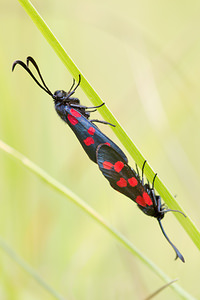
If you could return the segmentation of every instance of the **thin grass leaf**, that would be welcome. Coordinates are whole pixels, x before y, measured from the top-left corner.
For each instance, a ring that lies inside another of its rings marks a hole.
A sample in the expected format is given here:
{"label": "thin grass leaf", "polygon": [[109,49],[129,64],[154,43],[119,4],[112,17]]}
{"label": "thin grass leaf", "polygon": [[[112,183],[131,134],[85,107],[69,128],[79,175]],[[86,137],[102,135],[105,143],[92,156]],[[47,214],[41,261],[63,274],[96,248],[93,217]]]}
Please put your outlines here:
{"label": "thin grass leaf", "polygon": [[[95,106],[99,105],[103,102],[99,96],[86,79],[58,41],[48,26],[31,3],[30,1],[26,0],[18,0],[27,13],[31,18],[43,35],[75,79],[77,80],[80,73],[82,80],[81,87],[87,96]],[[187,214],[177,202],[165,185],[157,175],[155,186],[156,189],[165,202],[171,209],[178,210],[182,211],[188,218],[184,218],[181,214],[175,213],[175,216],[199,250],[200,250],[200,233],[199,231]],[[105,104],[99,111],[103,118],[108,122],[117,126],[112,129],[121,142],[133,158],[139,167],[141,168],[145,159],[141,152],[138,149],[122,127],[110,111]],[[150,165],[147,163],[145,167],[145,174],[148,180],[152,182],[155,173]]]}
{"label": "thin grass leaf", "polygon": [[[27,168],[33,173],[35,174],[46,183],[54,189],[66,197],[93,219],[96,222],[102,226],[107,231],[119,242],[141,261],[159,277],[165,282],[167,283],[172,281],[161,269],[143,254],[125,237],[118,231],[113,227],[97,212],[84,201],[65,186],[52,177],[46,172],[26,157],[2,141],[0,139],[0,149],[1,149]],[[170,286],[182,299],[193,300],[195,299],[177,284],[175,284]]]}
{"label": "thin grass leaf", "polygon": [[0,238],[0,248],[14,261],[23,269],[33,278],[38,282],[40,286],[57,299],[60,300],[67,300],[56,292],[50,285],[45,282],[43,278],[39,276],[37,272],[26,262],[16,253],[6,244],[2,238]]}
{"label": "thin grass leaf", "polygon": [[179,279],[175,279],[170,282],[164,285],[157,290],[146,298],[143,300],[148,300],[152,299],[160,293],[165,289],[171,285]]}

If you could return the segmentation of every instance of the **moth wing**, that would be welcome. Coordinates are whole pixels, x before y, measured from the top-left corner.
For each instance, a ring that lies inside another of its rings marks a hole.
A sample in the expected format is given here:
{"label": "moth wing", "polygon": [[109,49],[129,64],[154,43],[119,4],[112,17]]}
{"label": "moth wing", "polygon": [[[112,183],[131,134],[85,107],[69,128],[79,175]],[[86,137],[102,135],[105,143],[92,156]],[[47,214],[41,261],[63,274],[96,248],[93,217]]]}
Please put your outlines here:
{"label": "moth wing", "polygon": [[112,187],[116,190],[130,198],[136,202],[136,197],[140,195],[142,191],[141,188],[144,188],[141,186],[139,177],[133,169],[131,169],[122,156],[117,153],[112,147],[102,144],[97,149],[97,162],[100,169],[103,174],[109,182]]}
{"label": "moth wing", "polygon": [[105,143],[109,145],[117,151],[118,151],[123,158],[127,163],[127,158],[121,149],[111,140],[94,124],[84,117],[81,113],[74,109],[71,109],[68,105],[67,107],[66,105],[65,110],[67,114],[65,118],[66,121],[77,137],[85,151],[88,155],[90,159],[96,162],[96,150],[99,145]]}

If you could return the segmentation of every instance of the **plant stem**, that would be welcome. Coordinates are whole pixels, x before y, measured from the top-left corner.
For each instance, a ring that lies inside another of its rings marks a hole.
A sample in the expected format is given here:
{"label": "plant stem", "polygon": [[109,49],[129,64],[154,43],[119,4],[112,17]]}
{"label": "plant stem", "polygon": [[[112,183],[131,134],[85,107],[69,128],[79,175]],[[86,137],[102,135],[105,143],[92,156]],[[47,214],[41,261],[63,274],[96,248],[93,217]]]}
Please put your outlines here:
{"label": "plant stem", "polygon": [[4,242],[2,238],[0,238],[0,248],[14,261],[31,276],[49,293],[57,299],[60,300],[65,300],[64,297],[63,297],[57,293],[54,289],[45,282],[42,277],[40,277],[36,271],[29,265],[18,255]]}
{"label": "plant stem", "polygon": [[[99,214],[91,207],[85,202],[70,190],[62,184],[52,177],[46,172],[23,155],[2,141],[0,139],[0,148],[12,157],[23,165],[33,173],[35,174],[41,179],[53,188],[73,202],[77,206],[81,209],[94,220],[103,227],[117,240],[126,248],[133,254],[137,257],[150,269],[158,276],[167,283],[172,281],[163,271],[144,255],[127,239],[119,232],[113,227]],[[176,292],[184,299],[191,300],[195,299],[190,295],[183,289],[177,284],[172,284],[174,285],[169,286]]]}

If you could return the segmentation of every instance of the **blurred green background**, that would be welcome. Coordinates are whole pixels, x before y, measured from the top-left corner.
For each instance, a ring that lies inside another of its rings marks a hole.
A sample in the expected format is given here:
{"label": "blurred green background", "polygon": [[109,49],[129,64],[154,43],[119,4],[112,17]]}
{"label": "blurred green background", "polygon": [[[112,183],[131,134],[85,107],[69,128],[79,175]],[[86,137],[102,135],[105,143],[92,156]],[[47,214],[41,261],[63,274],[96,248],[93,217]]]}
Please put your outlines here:
{"label": "blurred green background", "polygon": [[[59,40],[92,85],[106,103],[149,162],[199,228],[200,202],[199,196],[200,162],[199,156],[200,140],[199,130],[200,124],[200,88],[199,84],[200,72],[200,1],[129,1],[88,1],[40,0],[33,3]],[[172,214],[167,214],[163,222],[166,232],[185,257],[187,263],[175,262],[173,250],[164,238],[156,221],[142,214],[132,201],[112,189],[94,164],[87,157],[73,133],[55,113],[52,99],[39,88],[22,68],[16,68],[15,73],[11,72],[12,63],[17,59],[25,60],[28,55],[33,56],[39,65],[48,87],[53,91],[59,89],[68,90],[72,82],[72,77],[17,1],[0,1],[0,67],[0,138],[25,155],[80,196],[98,211],[114,226],[123,233],[145,254],[172,278],[179,278],[179,284],[196,297],[200,297],[199,278],[200,263],[198,250]],[[0,236],[21,256],[53,287],[67,299],[96,299],[143,299],[161,286],[163,282],[123,248],[100,227],[79,209],[1,151],[0,152]],[[0,299],[54,299],[50,295],[1,251],[0,256]],[[158,299],[178,299],[177,295],[169,288],[156,297]],[[76,94],[84,105],[92,105],[79,88]],[[100,125],[102,130],[120,145],[110,128]],[[134,167],[134,161],[129,157],[130,165]],[[96,113],[95,117],[102,118]]]}

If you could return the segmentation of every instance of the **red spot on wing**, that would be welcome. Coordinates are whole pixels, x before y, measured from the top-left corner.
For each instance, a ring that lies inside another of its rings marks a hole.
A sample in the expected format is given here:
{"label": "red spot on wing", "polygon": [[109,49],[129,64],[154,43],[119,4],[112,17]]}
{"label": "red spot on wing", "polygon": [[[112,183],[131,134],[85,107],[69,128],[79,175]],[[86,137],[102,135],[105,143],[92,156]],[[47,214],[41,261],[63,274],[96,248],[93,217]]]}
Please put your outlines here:
{"label": "red spot on wing", "polygon": [[70,109],[70,114],[71,112],[72,116],[77,117],[81,117],[81,114],[77,111],[74,109]]}
{"label": "red spot on wing", "polygon": [[136,200],[136,203],[142,206],[146,207],[146,204],[144,198],[141,196],[137,196],[135,202]]}
{"label": "red spot on wing", "polygon": [[130,178],[129,177],[128,181],[130,185],[130,186],[134,187],[137,186],[138,182],[136,178],[134,177]]}
{"label": "red spot on wing", "polygon": [[117,161],[114,166],[115,171],[119,173],[123,168],[124,167],[124,163],[120,161]]}
{"label": "red spot on wing", "polygon": [[113,164],[107,161],[104,161],[103,164],[103,168],[106,169],[110,170],[113,166]]}
{"label": "red spot on wing", "polygon": [[127,183],[125,179],[124,178],[120,178],[120,179],[117,183],[118,186],[121,187],[126,187],[127,185]]}
{"label": "red spot on wing", "polygon": [[78,122],[78,120],[73,116],[69,114],[68,113],[67,117],[69,121],[72,125],[76,125]]}
{"label": "red spot on wing", "polygon": [[95,128],[94,127],[90,127],[88,130],[88,132],[90,135],[94,135],[95,131]]}
{"label": "red spot on wing", "polygon": [[107,142],[104,144],[110,146],[110,143]]}
{"label": "red spot on wing", "polygon": [[146,204],[150,206],[154,204],[153,203],[150,197],[147,192],[144,192],[143,195],[144,200]]}
{"label": "red spot on wing", "polygon": [[91,137],[87,137],[84,141],[84,142],[86,146],[91,146],[89,145],[94,144],[94,139]]}

